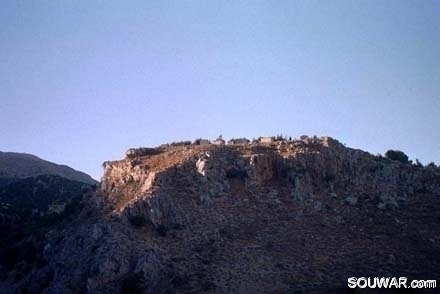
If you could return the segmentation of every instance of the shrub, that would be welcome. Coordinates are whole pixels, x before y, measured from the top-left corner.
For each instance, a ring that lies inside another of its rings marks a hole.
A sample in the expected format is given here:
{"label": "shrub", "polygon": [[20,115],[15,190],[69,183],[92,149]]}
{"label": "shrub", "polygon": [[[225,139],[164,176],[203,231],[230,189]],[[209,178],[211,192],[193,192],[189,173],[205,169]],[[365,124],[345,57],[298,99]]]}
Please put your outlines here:
{"label": "shrub", "polygon": [[191,145],[191,141],[181,141],[179,142],[173,142],[169,145],[174,146],[187,146]]}
{"label": "shrub", "polygon": [[437,167],[435,163],[433,162],[431,162],[427,164],[427,167],[430,168],[436,168]]}
{"label": "shrub", "polygon": [[226,172],[226,177],[229,178],[233,179],[234,178],[243,180],[248,177],[246,170],[242,170],[235,167],[230,167]]}
{"label": "shrub", "polygon": [[130,224],[135,227],[141,227],[145,225],[147,223],[145,217],[141,215],[137,215],[135,216],[131,216],[129,219]]}
{"label": "shrub", "polygon": [[406,163],[405,164],[409,162],[408,157],[404,152],[397,150],[388,150],[385,154],[386,158],[404,163]]}
{"label": "shrub", "polygon": [[12,247],[1,250],[0,255],[0,264],[7,270],[12,270],[17,263],[22,260],[22,256],[21,251],[18,247],[14,246],[12,246]]}
{"label": "shrub", "polygon": [[141,272],[133,273],[130,274],[124,279],[122,287],[122,293],[126,294],[143,293],[145,290],[145,281],[142,270]]}
{"label": "shrub", "polygon": [[166,236],[167,232],[168,231],[166,227],[162,225],[157,225],[159,226],[155,227],[157,232],[159,235],[160,236]]}

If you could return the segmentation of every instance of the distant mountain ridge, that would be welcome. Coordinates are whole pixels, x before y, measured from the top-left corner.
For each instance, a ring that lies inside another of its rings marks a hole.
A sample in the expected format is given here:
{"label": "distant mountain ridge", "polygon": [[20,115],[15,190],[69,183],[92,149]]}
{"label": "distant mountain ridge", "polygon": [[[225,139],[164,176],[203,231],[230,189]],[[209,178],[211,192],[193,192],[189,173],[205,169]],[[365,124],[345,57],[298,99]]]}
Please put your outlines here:
{"label": "distant mountain ridge", "polygon": [[12,179],[21,179],[30,177],[34,177],[42,175],[56,175],[72,180],[90,184],[95,184],[98,182],[90,176],[65,165],[61,165],[44,160],[32,154],[11,152],[4,152],[0,151],[0,185],[3,183],[8,182]]}

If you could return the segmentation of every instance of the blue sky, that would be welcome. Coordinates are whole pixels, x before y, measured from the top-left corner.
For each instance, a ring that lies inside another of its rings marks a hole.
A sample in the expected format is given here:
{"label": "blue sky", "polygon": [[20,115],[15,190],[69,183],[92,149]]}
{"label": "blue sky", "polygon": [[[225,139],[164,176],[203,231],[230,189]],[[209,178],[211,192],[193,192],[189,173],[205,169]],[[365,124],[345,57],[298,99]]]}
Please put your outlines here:
{"label": "blue sky", "polygon": [[221,133],[225,138],[246,136],[250,138],[280,133],[296,137],[303,135],[329,135],[352,147],[363,149],[372,153],[383,153],[389,149],[399,149],[424,163],[440,161],[440,6],[438,1],[126,1],[7,1],[0,2],[0,150],[32,153],[48,160],[69,165],[99,179],[102,175],[101,163],[106,160],[120,159],[128,147],[153,146],[166,142],[202,137],[214,139]]}

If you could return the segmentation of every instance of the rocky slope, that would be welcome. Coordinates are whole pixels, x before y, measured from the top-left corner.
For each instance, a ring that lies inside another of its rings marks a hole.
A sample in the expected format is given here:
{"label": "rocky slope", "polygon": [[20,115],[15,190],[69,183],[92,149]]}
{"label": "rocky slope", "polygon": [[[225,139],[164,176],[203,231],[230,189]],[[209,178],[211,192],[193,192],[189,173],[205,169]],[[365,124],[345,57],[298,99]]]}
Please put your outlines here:
{"label": "rocky slope", "polygon": [[[20,280],[24,276],[41,267],[46,263],[43,254],[43,249],[45,245],[45,235],[59,223],[63,223],[81,210],[81,202],[84,195],[93,191],[96,187],[97,182],[87,175],[68,167],[48,162],[28,154],[0,152],[0,280],[13,276],[15,280]],[[7,290],[0,289],[2,293]]]}
{"label": "rocky slope", "polygon": [[29,273],[4,270],[0,290],[7,291],[23,290],[48,293],[108,293],[290,293],[301,290],[305,293],[339,292],[347,290],[347,278],[366,276],[404,276],[410,279],[439,279],[440,260],[440,170],[402,163],[349,148],[330,138],[306,138],[301,140],[281,141],[265,144],[235,145],[170,146],[129,150],[126,159],[104,163],[105,172],[99,192],[83,200],[83,208],[80,213],[50,231],[43,238],[42,262]]}
{"label": "rocky slope", "polygon": [[[84,195],[91,192],[93,187],[87,184],[69,180],[55,175],[43,175],[35,177],[21,179],[0,187],[0,280],[13,276],[15,281],[41,268],[46,262],[43,254],[46,243],[45,235],[60,224],[67,225],[66,221],[81,211],[81,201]],[[9,287],[0,286],[0,292],[4,293]]]}
{"label": "rocky slope", "polygon": [[98,184],[95,180],[88,175],[64,165],[59,165],[42,159],[30,154],[10,152],[0,152],[0,186],[3,183],[8,183],[15,180],[43,175],[56,175],[67,179],[90,184]]}

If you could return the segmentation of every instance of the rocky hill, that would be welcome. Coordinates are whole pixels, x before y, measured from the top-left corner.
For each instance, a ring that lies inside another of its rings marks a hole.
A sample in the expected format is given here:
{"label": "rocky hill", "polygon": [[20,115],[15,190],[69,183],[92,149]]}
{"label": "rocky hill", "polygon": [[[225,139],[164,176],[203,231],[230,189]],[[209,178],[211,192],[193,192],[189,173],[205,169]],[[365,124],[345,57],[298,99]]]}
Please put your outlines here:
{"label": "rocky hill", "polygon": [[[97,182],[84,173],[75,170],[69,167],[55,164],[41,159],[33,155],[7,152],[0,152],[0,280],[4,279],[9,275],[13,275],[17,279],[44,264],[43,252],[45,236],[49,231],[61,223],[63,223],[73,215],[77,215],[81,208],[81,201],[84,195],[93,191],[96,187]],[[7,290],[0,289],[2,293]]]}
{"label": "rocky hill", "polygon": [[440,272],[440,170],[436,167],[424,167],[389,159],[346,147],[332,138],[304,137],[300,140],[285,140],[225,145],[203,144],[199,145],[179,144],[167,145],[157,148],[130,149],[125,159],[104,163],[104,173],[99,191],[83,200],[81,211],[42,237],[41,261],[29,272],[20,272],[20,268],[3,270],[0,292],[25,291],[51,293],[275,293],[339,293],[347,290],[347,278],[352,277],[400,276],[410,279],[440,279]]}
{"label": "rocky hill", "polygon": [[6,152],[0,152],[0,185],[19,179],[34,177],[41,175],[55,175],[63,177],[67,179],[90,184],[98,184],[95,180],[85,173],[75,170],[65,165],[60,165],[41,159],[34,155],[24,153]]}

